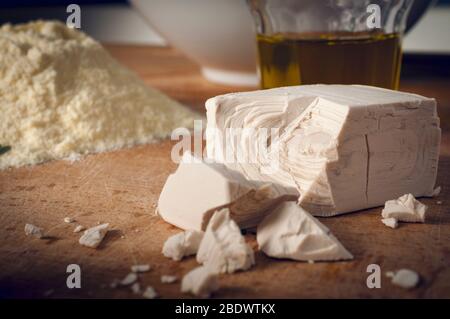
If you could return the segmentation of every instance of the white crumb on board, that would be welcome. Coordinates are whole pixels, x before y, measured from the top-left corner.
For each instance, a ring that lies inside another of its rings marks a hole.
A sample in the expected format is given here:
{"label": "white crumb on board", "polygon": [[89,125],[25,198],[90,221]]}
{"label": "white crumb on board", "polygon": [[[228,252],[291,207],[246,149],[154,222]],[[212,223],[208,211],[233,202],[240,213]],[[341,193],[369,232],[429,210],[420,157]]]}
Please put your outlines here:
{"label": "white crumb on board", "polygon": [[395,274],[396,273],[392,271],[388,271],[385,273],[386,277],[391,278],[393,278]]}
{"label": "white crumb on board", "polygon": [[131,285],[131,291],[135,294],[140,294],[141,292],[141,288],[139,282],[135,282],[135,283]]}
{"label": "white crumb on board", "polygon": [[176,276],[168,275],[162,275],[161,278],[161,283],[166,283],[168,284],[176,282],[178,278]]}
{"label": "white crumb on board", "polygon": [[44,232],[43,228],[36,226],[32,224],[26,224],[24,230],[26,235],[29,236],[33,236],[37,238],[42,239],[44,236]]}
{"label": "white crumb on board", "polygon": [[115,289],[113,288],[118,288],[116,287],[120,284],[120,280],[116,279],[114,279],[109,285],[109,287]]}
{"label": "white crumb on board", "polygon": [[394,229],[398,227],[398,223],[397,219],[393,218],[382,218],[381,220],[384,225],[386,225],[386,226]]}
{"label": "white crumb on board", "polygon": [[405,194],[397,199],[389,200],[385,202],[385,206],[382,210],[382,218],[394,218],[401,222],[419,222],[424,223],[426,218],[426,212],[428,207],[419,201],[411,194]]}
{"label": "white crumb on board", "polygon": [[70,217],[65,217],[64,220],[65,223],[71,223],[75,222],[75,219]]}
{"label": "white crumb on board", "polygon": [[219,289],[217,274],[212,273],[206,266],[200,266],[195,268],[185,275],[182,279],[181,288],[181,292],[186,293],[191,293],[196,296],[200,297],[205,298],[209,297],[213,292]]}
{"label": "white crumb on board", "polygon": [[179,233],[169,237],[164,243],[162,251],[163,255],[176,261],[180,260],[184,257],[196,254],[199,247],[204,234],[202,231],[191,230],[187,230]]}
{"label": "white crumb on board", "polygon": [[134,283],[138,280],[138,275],[134,272],[132,272],[128,274],[120,281],[120,285],[125,286],[126,286],[130,285]]}
{"label": "white crumb on board", "polygon": [[109,224],[105,223],[88,229],[84,232],[84,234],[80,237],[79,242],[81,245],[92,248],[97,248],[100,244],[108,231]]}
{"label": "white crumb on board", "polygon": [[132,265],[131,267],[131,271],[135,273],[147,272],[151,270],[151,266],[148,264],[138,264],[136,265]]}
{"label": "white crumb on board", "polygon": [[410,289],[415,288],[418,284],[420,280],[418,273],[412,270],[408,269],[400,269],[393,274],[395,275],[391,278],[391,282],[395,285],[406,289]]}
{"label": "white crumb on board", "polygon": [[439,195],[441,191],[441,186],[437,186],[439,187],[436,187],[433,191],[431,196],[434,197],[440,196]]}
{"label": "white crumb on board", "polygon": [[86,229],[85,228],[85,227],[81,225],[77,225],[74,229],[73,231],[74,233],[78,233]]}
{"label": "white crumb on board", "polygon": [[158,294],[152,286],[147,286],[147,287],[144,292],[142,296],[147,299],[154,299],[158,297]]}

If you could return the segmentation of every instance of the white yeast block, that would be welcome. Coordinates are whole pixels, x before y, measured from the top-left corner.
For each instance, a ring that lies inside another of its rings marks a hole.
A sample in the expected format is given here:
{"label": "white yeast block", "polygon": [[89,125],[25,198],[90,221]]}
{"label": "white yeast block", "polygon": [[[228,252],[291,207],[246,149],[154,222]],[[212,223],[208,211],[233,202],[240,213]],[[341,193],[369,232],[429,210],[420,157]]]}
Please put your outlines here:
{"label": "white yeast block", "polygon": [[[385,201],[409,193],[415,196],[429,196],[433,194],[437,171],[441,133],[435,100],[418,95],[373,87],[356,85],[302,85],[221,95],[210,99],[206,102],[207,116],[207,156],[239,172],[248,179],[274,183],[283,186],[296,188],[300,196],[299,202],[302,207],[317,216],[330,216],[383,205]],[[260,156],[254,151],[258,134],[242,134],[235,145],[229,146],[229,132],[249,128],[259,131],[265,128],[279,128],[279,133],[270,139],[270,151]],[[247,163],[239,163],[239,154],[249,155],[256,154],[256,159]],[[280,168],[268,174],[262,169],[269,165]]]}

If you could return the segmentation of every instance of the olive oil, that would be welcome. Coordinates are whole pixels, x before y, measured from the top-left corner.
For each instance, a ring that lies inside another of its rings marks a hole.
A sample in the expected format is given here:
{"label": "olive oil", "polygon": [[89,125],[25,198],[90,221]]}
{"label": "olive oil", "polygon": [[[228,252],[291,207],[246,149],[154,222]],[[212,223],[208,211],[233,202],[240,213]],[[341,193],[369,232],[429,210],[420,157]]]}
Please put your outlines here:
{"label": "olive oil", "polygon": [[257,35],[259,57],[261,88],[267,88],[303,84],[360,84],[369,85],[392,89],[398,89],[401,63],[401,42],[398,34],[367,33],[347,33],[343,32],[334,34],[309,34],[292,36],[288,34],[277,34],[269,36],[263,35]]}

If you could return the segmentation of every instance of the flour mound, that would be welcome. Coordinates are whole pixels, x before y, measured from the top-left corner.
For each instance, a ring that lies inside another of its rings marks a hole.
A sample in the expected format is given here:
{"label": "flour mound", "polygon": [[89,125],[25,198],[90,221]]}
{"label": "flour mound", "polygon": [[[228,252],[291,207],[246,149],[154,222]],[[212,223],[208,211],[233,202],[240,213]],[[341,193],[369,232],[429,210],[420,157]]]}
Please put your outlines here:
{"label": "flour mound", "polygon": [[8,24],[0,27],[0,146],[11,146],[10,150],[0,156],[0,169],[38,163],[53,159],[76,158],[81,154],[100,152],[138,144],[153,142],[168,136],[175,127],[192,127],[195,114],[156,90],[148,87],[133,73],[115,61],[100,44],[83,33],[74,29],[70,29],[60,22],[46,21],[37,21],[13,26]]}

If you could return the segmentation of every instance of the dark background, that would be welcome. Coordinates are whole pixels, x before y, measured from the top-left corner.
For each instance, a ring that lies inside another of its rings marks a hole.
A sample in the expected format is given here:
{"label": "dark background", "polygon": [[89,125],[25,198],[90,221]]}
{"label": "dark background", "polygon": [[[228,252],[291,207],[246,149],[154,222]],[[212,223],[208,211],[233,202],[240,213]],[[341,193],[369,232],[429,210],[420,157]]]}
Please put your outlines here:
{"label": "dark background", "polygon": [[[65,21],[67,15],[65,10],[57,9],[72,3],[83,5],[100,5],[104,4],[113,5],[120,7],[128,6],[128,0],[74,0],[69,1],[61,0],[49,0],[37,1],[27,0],[5,1],[0,1],[0,24],[7,23],[21,23],[36,19],[57,19]],[[402,70],[402,78],[411,76],[416,77],[428,77],[431,75],[434,77],[450,77],[450,54],[417,54],[405,53],[403,57]],[[435,6],[446,6],[450,5],[450,0],[438,0]],[[82,26],[82,30],[95,37],[89,30],[84,30]]]}
{"label": "dark background", "polygon": [[[73,3],[80,4],[78,5],[85,4],[91,4],[114,3],[126,3],[126,0],[79,0],[75,1],[51,0],[45,0],[43,1],[39,1],[38,4],[39,6],[50,5],[65,5]],[[37,3],[37,1],[27,0],[19,0],[17,1],[0,1],[0,7],[10,7],[31,6],[35,6]],[[437,4],[450,4],[450,0],[439,0]]]}

